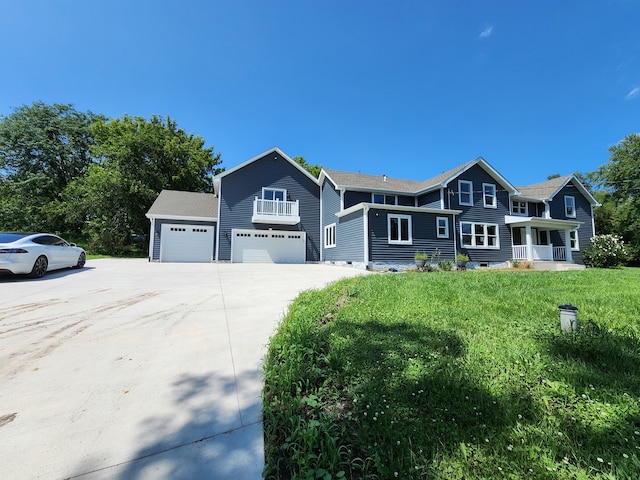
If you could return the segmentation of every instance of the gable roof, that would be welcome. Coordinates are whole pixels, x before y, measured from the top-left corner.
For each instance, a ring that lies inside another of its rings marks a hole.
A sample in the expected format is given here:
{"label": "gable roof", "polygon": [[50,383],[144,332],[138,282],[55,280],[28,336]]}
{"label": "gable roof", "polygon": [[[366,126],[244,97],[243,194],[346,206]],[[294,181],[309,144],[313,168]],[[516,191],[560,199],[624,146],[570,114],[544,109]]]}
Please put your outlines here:
{"label": "gable roof", "polygon": [[541,201],[550,201],[569,183],[573,183],[576,187],[587,199],[592,205],[596,206],[600,205],[592,195],[574,175],[572,174],[551,179],[526,186],[518,187],[521,197]]}
{"label": "gable roof", "polygon": [[362,189],[369,191],[377,190],[381,191],[413,194],[420,186],[422,182],[418,181],[393,178],[385,175],[373,175],[349,172],[330,169],[323,169],[324,175],[338,188],[348,188],[357,190]]}
{"label": "gable roof", "polygon": [[223,178],[268,155],[274,153],[280,156],[305,175],[319,185],[318,179],[284,153],[284,152],[277,147],[274,147],[245,161],[228,170],[226,170],[213,177],[214,187],[218,192],[219,181]]}
{"label": "gable roof", "polygon": [[447,186],[451,181],[477,164],[490,175],[495,181],[499,183],[512,193],[517,193],[518,191],[516,187],[512,185],[509,181],[496,170],[482,157],[477,157],[477,158],[467,162],[459,166],[444,172],[437,176],[423,182],[423,187],[419,193],[422,193],[433,189]]}
{"label": "gable roof", "polygon": [[147,218],[154,218],[159,217],[172,219],[183,218],[206,220],[216,220],[218,209],[218,198],[214,194],[179,191],[171,190],[162,190],[146,214]]}

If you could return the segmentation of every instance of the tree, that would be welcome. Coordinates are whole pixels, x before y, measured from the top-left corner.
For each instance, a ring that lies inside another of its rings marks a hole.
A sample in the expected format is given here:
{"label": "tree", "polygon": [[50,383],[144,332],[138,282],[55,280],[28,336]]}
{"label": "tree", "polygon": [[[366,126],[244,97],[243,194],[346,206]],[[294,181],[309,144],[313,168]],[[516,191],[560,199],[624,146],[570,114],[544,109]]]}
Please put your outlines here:
{"label": "tree", "polygon": [[68,183],[82,175],[91,163],[90,149],[93,144],[90,124],[99,117],[89,112],[78,112],[72,104],[59,104],[47,105],[41,102],[36,102],[29,106],[25,105],[15,109],[12,114],[0,117],[0,229],[35,230],[57,230],[66,227],[59,223],[60,217],[54,214],[50,204],[57,201],[61,192]]}
{"label": "tree", "polygon": [[176,122],[169,117],[153,116],[150,120],[126,115],[118,119],[98,120],[91,127],[96,142],[91,151],[97,163],[88,170],[87,174],[70,183],[64,193],[66,219],[70,222],[82,220],[95,248],[106,253],[119,253],[130,243],[131,234],[145,232],[149,227],[145,214],[162,189],[172,189],[199,192],[213,192],[212,176],[222,171],[220,167],[220,154],[213,154],[213,147],[206,147],[203,139],[178,128]]}
{"label": "tree", "polygon": [[316,178],[318,178],[322,169],[321,165],[314,164],[310,164],[301,156],[297,156],[292,159]]}
{"label": "tree", "polygon": [[640,262],[640,134],[630,134],[617,145],[613,146],[609,149],[610,155],[608,164],[602,166],[599,173],[603,181],[604,189],[610,196],[614,207],[609,209],[612,233],[619,234],[627,245],[632,262]]}

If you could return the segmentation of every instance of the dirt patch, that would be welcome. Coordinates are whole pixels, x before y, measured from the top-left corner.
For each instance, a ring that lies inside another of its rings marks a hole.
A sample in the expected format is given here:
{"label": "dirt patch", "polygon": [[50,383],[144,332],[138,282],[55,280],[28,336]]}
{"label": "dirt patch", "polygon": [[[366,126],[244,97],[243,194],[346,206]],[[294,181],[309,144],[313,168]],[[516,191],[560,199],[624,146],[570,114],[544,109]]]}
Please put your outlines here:
{"label": "dirt patch", "polygon": [[16,418],[17,414],[18,413],[14,413],[12,414],[0,416],[0,427],[12,422]]}

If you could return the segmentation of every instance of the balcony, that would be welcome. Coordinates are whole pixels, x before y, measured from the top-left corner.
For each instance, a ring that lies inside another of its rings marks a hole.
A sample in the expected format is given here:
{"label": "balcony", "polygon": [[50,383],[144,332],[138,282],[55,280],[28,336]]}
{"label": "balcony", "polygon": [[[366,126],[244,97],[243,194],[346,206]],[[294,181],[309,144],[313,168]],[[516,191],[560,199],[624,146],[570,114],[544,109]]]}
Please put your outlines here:
{"label": "balcony", "polygon": [[260,223],[284,225],[295,225],[300,223],[299,208],[299,201],[266,200],[255,197],[253,207],[252,223]]}

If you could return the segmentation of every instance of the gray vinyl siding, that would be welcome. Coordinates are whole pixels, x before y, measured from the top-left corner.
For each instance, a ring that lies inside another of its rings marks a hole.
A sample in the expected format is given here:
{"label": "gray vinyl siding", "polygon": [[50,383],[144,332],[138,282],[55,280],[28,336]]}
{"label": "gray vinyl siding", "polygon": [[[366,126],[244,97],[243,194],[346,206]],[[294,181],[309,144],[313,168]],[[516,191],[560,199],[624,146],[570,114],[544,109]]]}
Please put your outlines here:
{"label": "gray vinyl siding", "polygon": [[439,189],[432,192],[429,192],[418,197],[418,207],[435,208],[441,208],[441,195]]}
{"label": "gray vinyl siding", "polygon": [[415,202],[415,197],[402,195],[398,195],[397,201],[398,200],[397,204],[401,206],[410,206],[412,207],[416,205]]}
{"label": "gray vinyl siding", "polygon": [[[590,239],[594,236],[592,218],[591,214],[592,210],[591,205],[587,199],[583,195],[572,183],[569,183],[558,192],[549,204],[552,218],[567,220],[565,219],[576,220],[583,223],[578,230],[578,235],[579,251],[572,251],[573,261],[583,265],[583,251],[589,245]],[[564,199],[565,195],[572,196],[575,198],[576,210],[576,218],[568,218],[565,214]],[[557,231],[552,234],[552,243],[557,246],[566,245],[565,231]]]}
{"label": "gray vinyl siding", "polygon": [[199,221],[179,220],[160,219],[156,219],[154,231],[152,232],[153,236],[153,249],[151,257],[152,260],[159,260],[160,256],[161,238],[161,230],[163,224],[186,225],[192,225],[213,226],[214,230],[214,241],[212,247],[212,258],[215,258],[215,239],[216,233],[215,229],[216,223],[214,222]]}
{"label": "gray vinyl siding", "polygon": [[[455,256],[453,236],[453,216],[444,214],[392,212],[382,209],[371,209],[369,213],[370,261],[393,262],[413,261],[416,250],[426,251],[431,258],[436,248],[440,250],[442,259],[454,260]],[[411,245],[388,244],[388,214],[399,214],[411,215],[412,241]],[[437,239],[436,217],[449,217],[449,239]]]}
{"label": "gray vinyl siding", "polygon": [[373,200],[370,192],[349,191],[345,191],[344,198],[344,209],[347,209],[352,206],[356,205],[360,203],[369,203]]}
{"label": "gray vinyl siding", "polygon": [[[219,248],[218,259],[224,261],[231,260],[231,230],[235,228],[245,229],[303,231],[307,233],[306,261],[319,261],[322,238],[320,227],[320,187],[276,152],[272,152],[267,155],[226,176],[221,178],[219,229]],[[292,201],[299,200],[300,224],[292,226],[274,224],[252,223],[254,197],[262,198],[262,187],[287,189],[287,200]]]}
{"label": "gray vinyl siding", "polygon": [[[475,165],[451,181],[448,186],[450,193],[448,197],[449,208],[463,210],[456,218],[455,232],[458,250],[463,250],[469,257],[471,262],[505,262],[512,258],[512,243],[510,230],[505,223],[505,215],[510,215],[510,197],[504,186],[500,184],[483,169],[479,165]],[[489,249],[462,247],[461,243],[460,222],[488,223],[498,225],[500,249]],[[473,182],[473,206],[459,205],[458,180],[464,180]],[[482,183],[496,184],[496,200],[497,208],[485,208],[483,202]]]}
{"label": "gray vinyl siding", "polygon": [[[323,260],[336,260],[334,253],[335,253],[337,246],[333,248],[324,249],[324,227],[336,223],[336,239],[337,237],[337,228],[338,218],[336,215],[340,210],[340,194],[329,181],[325,181],[322,187],[322,233],[321,246],[323,249]],[[331,258],[326,257],[328,254]]]}
{"label": "gray vinyl siding", "polygon": [[336,248],[324,249],[324,260],[329,261],[341,261],[364,262],[364,221],[363,210],[357,210],[357,211],[337,219],[336,226]]}

